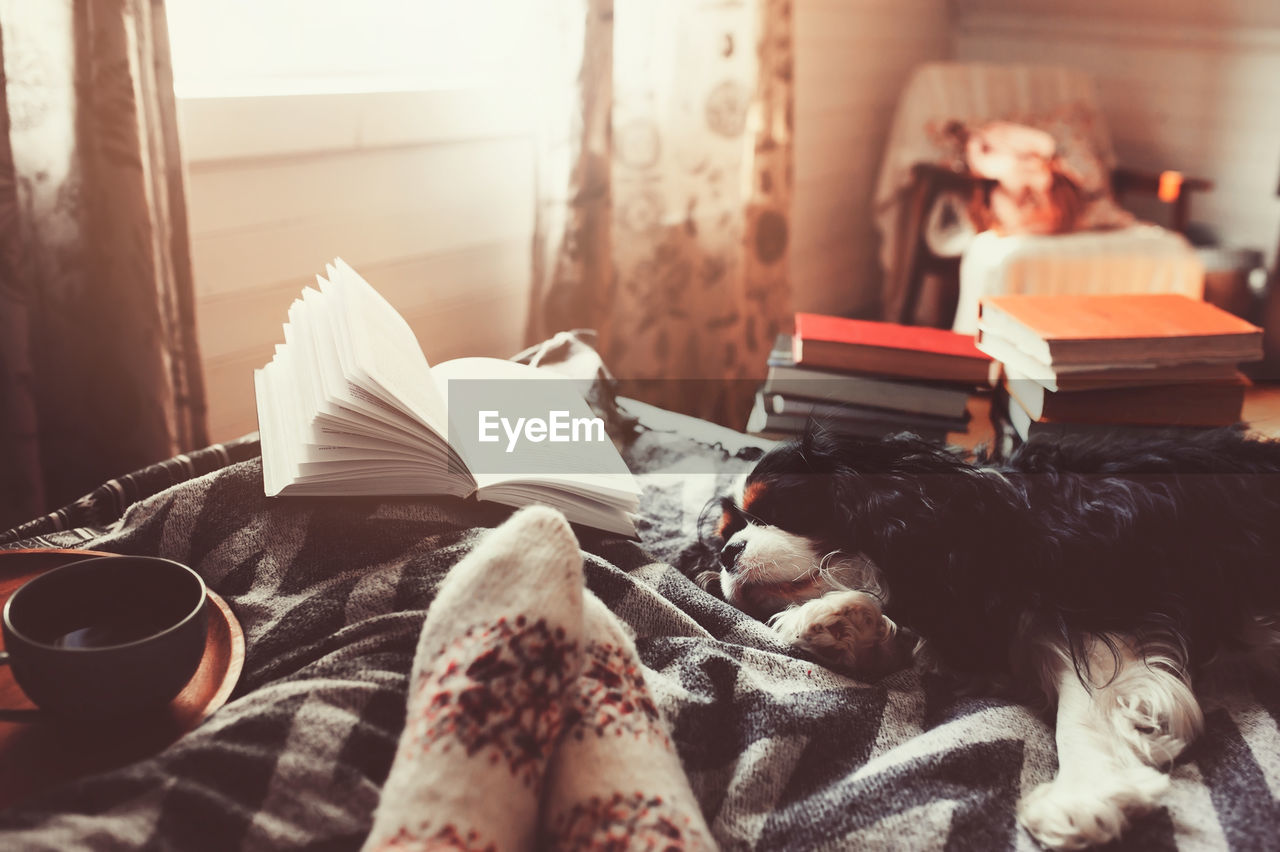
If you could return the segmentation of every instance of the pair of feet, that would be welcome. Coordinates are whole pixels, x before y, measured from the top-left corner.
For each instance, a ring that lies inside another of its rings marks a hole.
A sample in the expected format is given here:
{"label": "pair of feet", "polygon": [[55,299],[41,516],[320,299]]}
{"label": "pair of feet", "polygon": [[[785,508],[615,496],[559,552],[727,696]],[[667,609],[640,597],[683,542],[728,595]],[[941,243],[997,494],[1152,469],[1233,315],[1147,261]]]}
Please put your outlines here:
{"label": "pair of feet", "polygon": [[[440,844],[459,849],[596,848],[714,849],[714,844],[643,676],[633,643],[618,619],[584,587],[579,546],[563,517],[549,509],[527,508],[488,535],[443,581],[422,631],[411,677],[406,724],[365,850],[433,848]],[[1059,671],[1059,778],[1035,790],[1020,803],[1019,819],[1046,847],[1079,848],[1118,837],[1129,817],[1151,808],[1169,780],[1151,765],[1172,758],[1196,732],[1199,711],[1182,681],[1145,666],[1139,653],[1128,657],[1107,689],[1086,690],[1069,666]],[[888,670],[906,663],[894,624],[882,615],[877,599],[861,592],[840,592],[789,610],[773,622],[783,637],[845,668]],[[1156,738],[1163,737],[1160,752],[1139,753]]]}
{"label": "pair of feet", "polygon": [[525,508],[485,537],[445,578],[430,609],[418,645],[410,681],[406,724],[364,850],[588,848],[711,849],[715,847],[644,677],[633,643],[622,623],[585,588],[579,546],[563,516],[549,508]]}

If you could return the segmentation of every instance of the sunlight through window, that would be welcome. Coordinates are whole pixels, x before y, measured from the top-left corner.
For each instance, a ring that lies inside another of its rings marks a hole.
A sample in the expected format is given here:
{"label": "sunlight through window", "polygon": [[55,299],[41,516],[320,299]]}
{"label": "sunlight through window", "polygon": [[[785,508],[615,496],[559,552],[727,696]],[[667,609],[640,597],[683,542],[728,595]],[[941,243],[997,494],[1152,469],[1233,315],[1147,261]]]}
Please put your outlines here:
{"label": "sunlight through window", "polygon": [[526,75],[527,49],[534,5],[518,0],[287,0],[167,0],[176,93],[181,97],[409,90],[517,86]]}

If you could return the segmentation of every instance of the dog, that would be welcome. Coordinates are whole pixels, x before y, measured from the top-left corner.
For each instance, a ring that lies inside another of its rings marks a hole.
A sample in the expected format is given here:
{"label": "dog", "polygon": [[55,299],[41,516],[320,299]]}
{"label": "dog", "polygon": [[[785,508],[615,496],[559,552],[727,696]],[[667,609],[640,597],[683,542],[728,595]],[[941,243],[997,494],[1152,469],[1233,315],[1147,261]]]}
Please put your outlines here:
{"label": "dog", "polygon": [[1194,693],[1214,672],[1243,663],[1275,673],[1280,641],[1280,441],[1251,438],[1237,428],[1184,437],[1024,444],[1003,462],[941,448],[906,435],[867,441],[811,427],[803,437],[768,451],[744,481],[740,498],[713,504],[715,529],[702,549],[719,561],[699,578],[719,585],[726,601],[771,624],[786,641],[857,675],[874,678],[915,662],[956,676],[971,689],[998,692],[1056,709],[1059,770],[1056,777],[1019,802],[1018,819],[1045,847],[1074,850],[1118,838],[1131,819],[1154,808],[1169,782],[1164,770],[1201,732],[1204,717]]}

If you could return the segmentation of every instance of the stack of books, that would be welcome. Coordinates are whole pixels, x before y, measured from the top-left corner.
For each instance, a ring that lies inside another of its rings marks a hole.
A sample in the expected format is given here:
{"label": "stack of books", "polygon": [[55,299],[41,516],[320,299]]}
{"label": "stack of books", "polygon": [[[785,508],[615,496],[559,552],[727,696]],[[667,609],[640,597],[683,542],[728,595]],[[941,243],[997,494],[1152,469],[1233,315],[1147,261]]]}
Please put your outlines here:
{"label": "stack of books", "polygon": [[776,437],[789,437],[801,433],[812,420],[842,433],[873,437],[907,431],[930,441],[945,442],[949,434],[967,430],[969,397],[988,382],[992,359],[975,348],[973,337],[936,329],[804,313],[796,314],[794,335],[780,335],[770,356],[767,380],[757,394],[746,431]]}
{"label": "stack of books", "polygon": [[1237,366],[1262,358],[1262,329],[1207,303],[1174,294],[1114,294],[1110,295],[1023,295],[986,298],[980,306],[977,346],[1002,365],[1002,402],[1008,416],[996,428],[1007,436],[1025,440],[1040,434],[1054,436],[1118,431],[1134,434],[1213,428],[1240,422],[1248,381]]}

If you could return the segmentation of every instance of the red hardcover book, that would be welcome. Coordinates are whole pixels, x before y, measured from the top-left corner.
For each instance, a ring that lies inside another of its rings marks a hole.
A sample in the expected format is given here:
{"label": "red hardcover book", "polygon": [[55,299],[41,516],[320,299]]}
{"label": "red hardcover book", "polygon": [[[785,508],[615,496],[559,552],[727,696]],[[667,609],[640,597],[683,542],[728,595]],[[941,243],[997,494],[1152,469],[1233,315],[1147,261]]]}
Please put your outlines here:
{"label": "red hardcover book", "polygon": [[987,383],[992,358],[976,348],[972,336],[939,329],[805,313],[798,313],[795,318],[794,357],[799,366],[849,371],[858,373],[953,382],[977,385]]}

